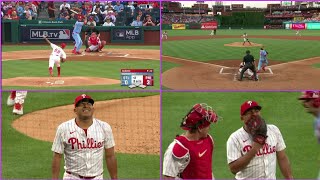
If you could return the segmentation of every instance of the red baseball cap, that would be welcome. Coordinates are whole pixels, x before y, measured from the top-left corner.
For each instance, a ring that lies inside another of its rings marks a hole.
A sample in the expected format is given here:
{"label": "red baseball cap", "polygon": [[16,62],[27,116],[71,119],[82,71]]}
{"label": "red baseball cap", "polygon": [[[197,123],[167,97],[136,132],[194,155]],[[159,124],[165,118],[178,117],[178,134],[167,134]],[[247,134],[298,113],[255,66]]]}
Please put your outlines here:
{"label": "red baseball cap", "polygon": [[320,98],[320,91],[306,91],[301,93],[303,94],[298,98],[299,100],[314,99]]}
{"label": "red baseball cap", "polygon": [[61,43],[61,45],[60,45],[63,50],[66,46],[66,44],[65,43]]}
{"label": "red baseball cap", "polygon": [[245,101],[241,106],[240,114],[243,115],[247,112],[246,111],[250,110],[248,109],[256,108],[260,110],[263,108],[256,102],[254,101]]}
{"label": "red baseball cap", "polygon": [[81,94],[83,95],[79,95],[78,98],[77,96],[74,102],[74,106],[76,107],[79,102],[85,99],[88,99],[91,104],[93,105],[94,104],[94,100],[89,96],[85,94]]}

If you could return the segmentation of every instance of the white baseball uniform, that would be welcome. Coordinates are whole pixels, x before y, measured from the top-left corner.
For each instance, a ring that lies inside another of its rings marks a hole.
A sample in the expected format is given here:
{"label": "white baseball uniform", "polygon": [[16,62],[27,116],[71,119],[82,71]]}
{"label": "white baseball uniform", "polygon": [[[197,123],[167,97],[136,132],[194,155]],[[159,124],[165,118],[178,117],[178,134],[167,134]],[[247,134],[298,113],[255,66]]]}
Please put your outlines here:
{"label": "white baseball uniform", "polygon": [[16,95],[15,100],[14,98],[15,103],[23,104],[25,99],[27,95],[27,91],[16,91]]}
{"label": "white baseball uniform", "polygon": [[[247,69],[244,74],[248,76],[249,77],[251,77],[255,74],[251,71],[253,70]],[[239,72],[240,74],[244,66],[244,63],[241,63],[240,65]]]}
{"label": "white baseball uniform", "polygon": [[58,66],[56,67],[60,67],[60,57],[64,58],[65,60],[66,58],[66,54],[61,47],[58,46],[52,43],[50,43],[51,47],[53,50],[50,56],[49,61],[49,67],[54,67],[54,63],[55,64]]}
{"label": "white baseball uniform", "polygon": [[166,40],[168,38],[167,33],[163,32],[162,37],[163,40],[164,36]]}
{"label": "white baseball uniform", "polygon": [[247,34],[243,34],[243,41],[246,42],[247,40]]}
{"label": "white baseball uniform", "polygon": [[93,123],[87,130],[87,136],[84,130],[82,129],[76,124],[75,119],[72,119],[59,125],[56,134],[52,147],[52,151],[60,154],[64,154],[65,166],[64,165],[65,173],[63,179],[80,179],[79,176],[91,177],[96,176],[95,180],[96,179],[102,179],[103,167],[103,157],[105,149],[111,148],[115,146],[114,138],[111,127],[108,123],[102,121],[94,118]]}
{"label": "white baseball uniform", "polygon": [[[244,169],[240,171],[236,174],[235,179],[276,179],[276,167],[277,161],[276,152],[284,150],[286,146],[281,133],[279,129],[275,125],[271,125],[267,124],[267,134],[268,138],[266,139],[266,143],[259,151],[256,155]],[[251,145],[253,142],[251,135],[245,131],[243,127],[242,127],[230,135],[230,136],[227,142],[227,158],[228,164],[238,159],[248,152],[252,147]]]}

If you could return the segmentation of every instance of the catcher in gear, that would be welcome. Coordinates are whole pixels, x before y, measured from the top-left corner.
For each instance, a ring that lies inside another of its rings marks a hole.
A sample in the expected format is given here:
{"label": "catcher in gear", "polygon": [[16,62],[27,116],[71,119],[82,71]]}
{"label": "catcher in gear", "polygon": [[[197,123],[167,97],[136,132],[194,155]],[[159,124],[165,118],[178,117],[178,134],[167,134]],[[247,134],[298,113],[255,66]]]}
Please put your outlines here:
{"label": "catcher in gear", "polygon": [[177,136],[167,149],[164,155],[163,166],[163,174],[164,178],[172,178],[195,179],[213,179],[214,177],[212,171],[212,158],[214,147],[214,142],[212,136],[208,134],[211,123],[216,123],[218,120],[218,116],[211,107],[206,104],[195,104],[183,119],[180,126],[186,133]]}
{"label": "catcher in gear", "polygon": [[246,101],[241,105],[240,112],[240,117],[243,122],[243,127],[232,133],[228,139],[227,144],[227,159],[230,170],[235,175],[235,179],[276,179],[276,168],[277,160],[283,176],[287,179],[291,179],[293,178],[289,161],[285,151],[286,146],[279,129],[275,125],[267,124],[265,120],[261,117],[260,111],[262,108],[256,101]]}

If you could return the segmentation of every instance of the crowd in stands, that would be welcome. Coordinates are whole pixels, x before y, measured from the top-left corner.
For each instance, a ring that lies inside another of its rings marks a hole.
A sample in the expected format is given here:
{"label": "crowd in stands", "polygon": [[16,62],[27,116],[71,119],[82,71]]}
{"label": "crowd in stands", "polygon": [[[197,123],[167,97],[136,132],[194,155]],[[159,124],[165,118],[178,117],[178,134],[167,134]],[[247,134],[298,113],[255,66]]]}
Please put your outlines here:
{"label": "crowd in stands", "polygon": [[199,23],[213,21],[215,20],[214,16],[210,15],[206,15],[192,14],[179,14],[167,13],[163,13],[162,16],[162,23],[165,24],[183,23]]}
{"label": "crowd in stands", "polygon": [[86,17],[88,25],[95,26],[113,26],[117,25],[122,26],[155,26],[160,25],[160,10],[159,3],[155,1],[86,1],[82,2],[72,1],[65,1],[58,3],[59,2],[49,1],[46,2],[42,1],[16,2],[2,2],[1,14],[2,19],[18,20],[23,19],[27,19],[29,20],[38,18],[39,12],[46,14],[47,19],[52,20],[57,20],[61,21],[66,20],[76,20],[81,15]]}

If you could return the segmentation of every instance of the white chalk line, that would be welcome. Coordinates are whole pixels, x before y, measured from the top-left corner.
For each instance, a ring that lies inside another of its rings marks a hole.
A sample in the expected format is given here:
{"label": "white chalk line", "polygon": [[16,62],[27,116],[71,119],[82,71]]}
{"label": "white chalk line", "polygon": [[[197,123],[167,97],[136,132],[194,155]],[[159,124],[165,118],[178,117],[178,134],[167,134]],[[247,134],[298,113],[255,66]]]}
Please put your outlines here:
{"label": "white chalk line", "polygon": [[[261,76],[262,74],[265,75],[273,75],[274,74],[271,68],[270,67],[265,69],[268,69],[269,72],[267,73],[261,73],[263,74],[259,73]],[[223,74],[221,75],[228,74],[233,74],[231,73],[227,73],[223,72],[225,68],[221,68],[219,72],[219,74]]]}
{"label": "white chalk line", "polygon": [[270,67],[275,67],[289,64],[293,64],[302,62],[307,61],[314,60],[316,58],[320,58],[318,57],[312,57],[310,58],[304,59],[302,60],[294,61],[283,63],[273,65],[267,66]]}
{"label": "white chalk line", "polygon": [[200,64],[204,64],[208,65],[213,66],[224,68],[228,68],[230,67],[220,65],[214,64],[203,62],[202,62],[191,60],[180,58],[169,56],[161,56],[164,58],[165,57],[169,58],[176,59],[188,62],[196,63]]}

